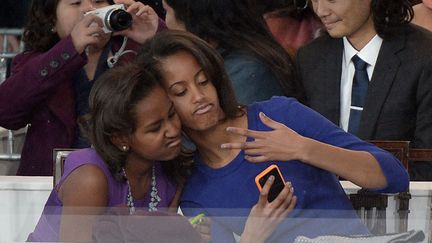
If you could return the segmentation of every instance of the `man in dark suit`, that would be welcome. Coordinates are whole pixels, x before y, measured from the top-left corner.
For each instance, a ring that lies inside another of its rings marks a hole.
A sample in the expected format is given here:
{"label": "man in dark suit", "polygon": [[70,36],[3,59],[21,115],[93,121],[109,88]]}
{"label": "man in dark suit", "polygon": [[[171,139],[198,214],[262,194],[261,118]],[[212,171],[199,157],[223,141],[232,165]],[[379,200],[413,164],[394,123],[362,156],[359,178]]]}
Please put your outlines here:
{"label": "man in dark suit", "polygon": [[[409,0],[311,0],[312,8],[323,23],[328,33],[298,51],[297,58],[298,70],[305,88],[308,105],[339,126],[363,139],[400,140],[408,140],[412,142],[412,146],[420,148],[432,148],[432,33],[410,24],[413,11]],[[432,163],[421,162],[410,165],[411,180],[432,180]],[[358,66],[359,62],[364,64]]]}

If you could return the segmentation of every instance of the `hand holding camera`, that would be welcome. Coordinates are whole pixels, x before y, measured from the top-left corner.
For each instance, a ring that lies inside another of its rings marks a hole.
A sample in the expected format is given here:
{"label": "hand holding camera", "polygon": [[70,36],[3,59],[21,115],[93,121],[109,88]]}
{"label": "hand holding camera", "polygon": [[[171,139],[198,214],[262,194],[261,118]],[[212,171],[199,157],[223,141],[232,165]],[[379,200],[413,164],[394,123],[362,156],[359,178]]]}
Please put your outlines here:
{"label": "hand holding camera", "polygon": [[[103,31],[101,27],[103,25],[102,20],[98,17],[94,15],[86,15],[86,16],[77,23],[76,23],[71,32],[71,36],[74,46],[78,53],[82,53],[89,45],[97,45],[104,40],[108,41],[109,37]],[[105,43],[100,43],[103,44]]]}
{"label": "hand holding camera", "polygon": [[132,39],[136,42],[140,43],[144,43],[146,39],[153,37],[158,29],[159,23],[159,18],[156,12],[149,6],[143,4],[143,3],[132,0],[114,0],[118,4],[124,4],[126,7],[126,11],[131,14],[132,18],[132,25],[128,28],[121,31],[113,32],[113,35],[121,35],[126,36]]}

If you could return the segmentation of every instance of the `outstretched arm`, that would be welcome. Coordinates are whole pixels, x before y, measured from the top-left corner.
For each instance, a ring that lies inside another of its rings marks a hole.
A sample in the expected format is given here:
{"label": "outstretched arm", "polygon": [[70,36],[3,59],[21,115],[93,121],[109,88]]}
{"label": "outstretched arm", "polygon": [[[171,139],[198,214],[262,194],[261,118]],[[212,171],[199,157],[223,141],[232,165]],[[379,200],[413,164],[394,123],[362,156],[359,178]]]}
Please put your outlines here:
{"label": "outstretched arm", "polygon": [[252,162],[261,162],[275,160],[281,161],[298,160],[322,169],[330,171],[362,187],[369,188],[383,188],[387,186],[387,180],[377,160],[369,153],[365,151],[358,151],[346,149],[327,144],[313,139],[302,136],[297,133],[283,124],[275,121],[260,112],[260,120],[267,126],[273,129],[272,131],[255,131],[242,128],[228,127],[226,131],[243,136],[255,138],[253,142],[221,144],[221,147],[227,149],[243,149],[245,152],[245,158]]}

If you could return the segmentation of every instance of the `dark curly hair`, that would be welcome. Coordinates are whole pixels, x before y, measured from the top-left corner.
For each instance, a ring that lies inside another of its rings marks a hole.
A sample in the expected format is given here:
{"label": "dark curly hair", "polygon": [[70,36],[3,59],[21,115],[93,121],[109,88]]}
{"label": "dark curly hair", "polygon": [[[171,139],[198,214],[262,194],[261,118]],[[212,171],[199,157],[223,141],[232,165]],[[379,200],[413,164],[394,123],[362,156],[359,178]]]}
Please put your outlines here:
{"label": "dark curly hair", "polygon": [[[52,31],[57,19],[56,14],[57,6],[60,0],[32,0],[30,8],[29,17],[28,15],[29,20],[24,29],[23,37],[23,41],[27,49],[44,52],[51,48],[60,40],[58,34]],[[114,4],[113,0],[108,0],[108,4]]]}
{"label": "dark curly hair", "polygon": [[[125,165],[128,152],[122,151],[112,143],[112,138],[114,134],[129,135],[136,131],[137,123],[136,105],[153,91],[159,84],[152,73],[142,69],[136,64],[130,63],[110,70],[106,72],[99,78],[95,82],[89,96],[90,115],[88,119],[89,131],[90,139],[94,148],[103,159],[114,177],[118,180],[124,179],[122,175],[121,170]],[[162,163],[162,166],[165,173],[178,184],[183,184],[188,173],[188,167],[191,163],[190,159],[185,156],[179,156],[173,160]]]}
{"label": "dark curly hair", "polygon": [[246,54],[251,55],[266,64],[272,71],[278,80],[282,88],[285,95],[298,98],[302,98],[302,87],[296,78],[294,72],[293,62],[288,54],[283,48],[273,37],[268,29],[260,10],[254,0],[164,0],[168,5],[174,9],[176,19],[183,22],[188,31],[211,43],[216,43],[218,48],[222,48],[228,52],[233,51],[240,51]]}
{"label": "dark curly hair", "polygon": [[394,35],[400,27],[402,25],[410,23],[414,15],[412,4],[410,0],[372,0],[371,5],[371,12],[372,12],[375,29],[380,37],[384,39],[387,39]]}

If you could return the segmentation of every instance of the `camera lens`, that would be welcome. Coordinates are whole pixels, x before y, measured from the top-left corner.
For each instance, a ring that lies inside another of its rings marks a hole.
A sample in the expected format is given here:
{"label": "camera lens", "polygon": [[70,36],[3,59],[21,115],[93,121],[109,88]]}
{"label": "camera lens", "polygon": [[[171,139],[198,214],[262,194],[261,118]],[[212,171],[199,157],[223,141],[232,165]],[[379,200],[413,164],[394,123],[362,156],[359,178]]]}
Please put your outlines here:
{"label": "camera lens", "polygon": [[112,31],[118,31],[126,29],[131,26],[132,22],[132,16],[128,13],[125,11],[121,9],[117,9],[113,11],[107,17],[108,26]]}

